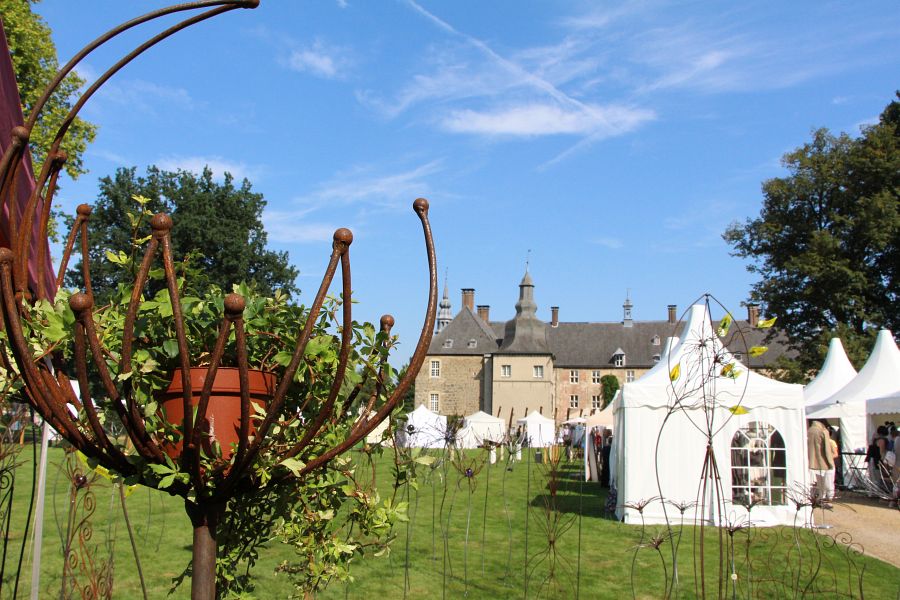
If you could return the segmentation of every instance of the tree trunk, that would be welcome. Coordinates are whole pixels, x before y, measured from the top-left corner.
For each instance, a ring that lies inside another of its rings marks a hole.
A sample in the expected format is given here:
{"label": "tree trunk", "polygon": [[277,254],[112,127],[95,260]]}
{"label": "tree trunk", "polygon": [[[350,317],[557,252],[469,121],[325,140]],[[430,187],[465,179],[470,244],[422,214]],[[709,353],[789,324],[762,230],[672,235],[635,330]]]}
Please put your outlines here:
{"label": "tree trunk", "polygon": [[217,551],[216,528],[223,509],[223,505],[196,504],[186,501],[185,506],[193,526],[193,542],[191,594],[192,600],[216,600],[216,557]]}

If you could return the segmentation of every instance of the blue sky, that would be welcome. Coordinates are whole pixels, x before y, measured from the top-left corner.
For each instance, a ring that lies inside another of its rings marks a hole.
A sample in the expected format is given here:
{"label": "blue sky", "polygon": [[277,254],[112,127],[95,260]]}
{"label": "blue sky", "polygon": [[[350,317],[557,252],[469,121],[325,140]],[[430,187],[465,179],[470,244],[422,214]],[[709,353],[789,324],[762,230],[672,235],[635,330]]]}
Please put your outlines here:
{"label": "blue sky", "polygon": [[[783,175],[779,157],[808,140],[813,127],[852,132],[875,119],[900,85],[900,12],[895,2],[441,2],[393,2],[264,0],[257,10],[237,10],[179,33],[122,70],[82,112],[100,129],[84,160],[91,173],[65,185],[58,202],[67,210],[96,196],[96,179],[124,166],[200,169],[205,165],[249,179],[269,202],[264,218],[272,248],[288,251],[307,299],[317,287],[336,227],[350,227],[356,236],[351,252],[358,317],[375,321],[384,311],[395,314],[402,345],[397,360],[406,361],[420,329],[427,289],[422,237],[410,205],[418,195],[429,198],[442,280],[446,269],[454,312],[460,307],[459,288],[474,287],[476,304],[490,304],[492,320],[511,318],[528,252],[540,317],[549,319],[549,306],[558,304],[562,321],[619,321],[626,289],[630,289],[636,319],[665,319],[667,303],[685,306],[706,291],[740,313],[753,278],[720,238],[727,225],[759,214],[762,180]],[[85,43],[119,22],[163,5],[158,2],[44,0],[35,7],[51,26],[62,63]],[[90,80],[156,29],[143,28],[89,57],[79,71]]]}

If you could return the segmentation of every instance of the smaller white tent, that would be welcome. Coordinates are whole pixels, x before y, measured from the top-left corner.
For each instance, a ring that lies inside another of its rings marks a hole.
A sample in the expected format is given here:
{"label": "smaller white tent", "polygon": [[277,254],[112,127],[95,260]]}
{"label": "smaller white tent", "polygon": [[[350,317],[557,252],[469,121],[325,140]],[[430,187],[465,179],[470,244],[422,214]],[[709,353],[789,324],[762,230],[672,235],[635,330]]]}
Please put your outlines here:
{"label": "smaller white tent", "polygon": [[518,425],[523,426],[525,444],[530,447],[547,447],[553,445],[555,438],[555,421],[544,416],[536,411],[532,411],[529,415],[517,421]]}
{"label": "smaller white tent", "polygon": [[477,412],[465,417],[463,426],[457,434],[457,447],[462,448],[476,448],[487,442],[501,443],[505,439],[507,428],[506,423],[502,420],[482,411]]}
{"label": "smaller white tent", "polygon": [[812,406],[823,401],[848,384],[857,374],[847,356],[840,339],[835,337],[831,339],[826,357],[817,376],[804,387],[804,396],[805,404],[808,409]]}
{"label": "smaller white tent", "polygon": [[404,447],[435,448],[444,448],[446,444],[447,417],[433,412],[428,409],[423,405],[419,405],[414,411],[406,415],[406,424],[401,423],[397,433],[397,444]]}
{"label": "smaller white tent", "polygon": [[871,399],[866,402],[866,410],[868,421],[868,425],[869,437],[871,438],[878,426],[883,424],[887,421],[900,422],[900,393],[883,397]]}
{"label": "smaller white tent", "polygon": [[866,400],[900,393],[900,351],[889,330],[881,330],[878,334],[872,351],[866,363],[856,376],[846,385],[827,399],[807,409],[807,419],[827,419],[840,421],[842,447],[844,451],[863,450],[867,447],[869,436],[867,432],[866,407]]}

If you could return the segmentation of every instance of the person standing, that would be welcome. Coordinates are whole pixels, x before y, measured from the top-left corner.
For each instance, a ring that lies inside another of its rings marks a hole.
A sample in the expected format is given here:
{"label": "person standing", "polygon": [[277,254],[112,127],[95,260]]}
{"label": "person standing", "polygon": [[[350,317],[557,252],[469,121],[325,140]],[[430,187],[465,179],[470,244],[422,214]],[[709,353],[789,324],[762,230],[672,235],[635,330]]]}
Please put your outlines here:
{"label": "person standing", "polygon": [[834,497],[834,463],[833,452],[827,427],[821,420],[813,420],[810,425],[807,434],[809,467],[815,478],[815,485],[814,498],[821,500],[827,508]]}

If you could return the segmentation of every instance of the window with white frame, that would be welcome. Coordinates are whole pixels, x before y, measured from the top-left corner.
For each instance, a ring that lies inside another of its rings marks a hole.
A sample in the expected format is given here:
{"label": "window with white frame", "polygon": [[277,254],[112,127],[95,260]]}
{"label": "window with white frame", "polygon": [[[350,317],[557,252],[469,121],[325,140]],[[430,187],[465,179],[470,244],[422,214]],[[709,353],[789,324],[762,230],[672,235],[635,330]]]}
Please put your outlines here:
{"label": "window with white frame", "polygon": [[629,383],[635,381],[635,371],[633,370],[626,370],[626,383]]}
{"label": "window with white frame", "polygon": [[613,358],[613,362],[614,366],[619,367],[625,366],[625,355],[623,354],[616,354]]}
{"label": "window with white frame", "polygon": [[435,378],[439,378],[441,370],[441,364],[439,360],[430,360],[430,377]]}
{"label": "window with white frame", "polygon": [[507,378],[511,377],[511,365],[505,364],[501,366],[501,377]]}
{"label": "window with white frame", "polygon": [[579,406],[579,396],[577,395],[570,395],[570,403],[569,407],[572,408],[578,408]]}
{"label": "window with white frame", "polygon": [[601,409],[602,407],[602,400],[600,395],[592,395],[591,398],[591,408],[594,409]]}
{"label": "window with white frame", "polygon": [[592,373],[592,383],[595,384],[600,384],[601,382],[601,372],[598,370],[593,370]]}
{"label": "window with white frame", "polygon": [[434,412],[439,412],[440,406],[440,401],[438,393],[431,393],[430,398],[429,409]]}
{"label": "window with white frame", "polygon": [[659,346],[661,342],[660,336],[656,335],[654,335],[651,339],[651,344],[655,346]]}
{"label": "window with white frame", "polygon": [[654,363],[658,363],[660,361],[661,357],[661,355],[659,354],[654,354],[652,358],[652,359]]}
{"label": "window with white frame", "polygon": [[579,374],[578,370],[570,370],[570,383],[578,383],[579,381]]}
{"label": "window with white frame", "polygon": [[470,339],[467,343],[467,348],[476,348],[477,346],[477,340],[473,339]]}
{"label": "window with white frame", "polygon": [[780,433],[773,427],[766,423],[755,421],[738,430],[732,438],[731,448],[732,501],[736,505],[762,504],[767,505],[784,505],[788,504],[787,486],[786,451],[784,441]]}
{"label": "window with white frame", "polygon": [[443,342],[442,348],[452,348],[453,346],[453,339],[448,339]]}
{"label": "window with white frame", "polygon": [[544,369],[543,365],[534,365],[533,368],[533,377],[536,378],[543,378],[544,376]]}
{"label": "window with white frame", "polygon": [[733,356],[736,361],[742,361],[743,359],[743,357],[742,352],[735,352],[734,351]]}

